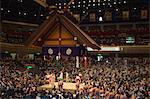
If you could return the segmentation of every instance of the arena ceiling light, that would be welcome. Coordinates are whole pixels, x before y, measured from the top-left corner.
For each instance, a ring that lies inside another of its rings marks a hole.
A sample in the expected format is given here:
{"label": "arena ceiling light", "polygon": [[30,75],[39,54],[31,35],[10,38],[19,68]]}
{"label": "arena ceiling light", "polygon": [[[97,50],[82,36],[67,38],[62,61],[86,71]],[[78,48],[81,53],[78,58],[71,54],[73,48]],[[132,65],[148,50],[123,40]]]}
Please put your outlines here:
{"label": "arena ceiling light", "polygon": [[110,52],[115,51],[121,51],[120,48],[121,47],[104,47],[102,45],[100,50],[91,48],[92,47],[87,47],[87,51],[101,51],[99,52],[103,51],[101,52],[105,51],[103,52],[108,52],[112,51]]}
{"label": "arena ceiling light", "polygon": [[120,47],[104,47],[102,46],[100,51],[120,51]]}
{"label": "arena ceiling light", "polygon": [[101,17],[99,17],[99,21],[103,21],[103,18]]}
{"label": "arena ceiling light", "polygon": [[96,49],[94,49],[90,47],[87,47],[87,51],[99,51]]}

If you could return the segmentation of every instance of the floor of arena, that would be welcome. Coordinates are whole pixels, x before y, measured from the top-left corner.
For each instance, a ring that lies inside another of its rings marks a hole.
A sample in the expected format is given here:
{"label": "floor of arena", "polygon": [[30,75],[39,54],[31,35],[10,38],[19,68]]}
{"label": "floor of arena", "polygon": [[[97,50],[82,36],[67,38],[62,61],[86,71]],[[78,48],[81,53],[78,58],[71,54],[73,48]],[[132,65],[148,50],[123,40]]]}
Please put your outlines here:
{"label": "floor of arena", "polygon": [[[68,90],[70,90],[75,91],[76,89],[76,83],[64,82],[63,83],[63,89]],[[47,85],[43,85],[38,88],[42,89],[51,89],[55,87],[51,84],[45,84]],[[58,82],[54,82],[54,84],[56,87],[57,90],[58,88]],[[84,86],[84,84],[80,84],[80,88],[83,88]]]}

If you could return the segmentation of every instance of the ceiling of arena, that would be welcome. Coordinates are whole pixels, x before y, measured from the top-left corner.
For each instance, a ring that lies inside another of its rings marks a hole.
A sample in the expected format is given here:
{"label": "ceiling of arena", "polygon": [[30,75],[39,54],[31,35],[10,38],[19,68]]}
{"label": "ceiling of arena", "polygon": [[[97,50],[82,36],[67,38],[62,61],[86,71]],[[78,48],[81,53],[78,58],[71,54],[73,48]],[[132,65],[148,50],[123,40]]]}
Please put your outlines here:
{"label": "ceiling of arena", "polygon": [[[67,10],[72,14],[78,14],[80,17],[80,24],[87,23],[89,23],[89,17],[88,17],[90,13],[95,13],[96,15],[96,19],[95,23],[101,23],[100,18],[104,16],[105,11],[111,11],[113,15],[114,14],[119,14],[123,11],[129,10],[131,13],[132,14],[137,13],[137,15],[140,15],[140,10],[143,9],[148,9],[148,1],[150,0],[42,0],[40,1],[45,1],[49,6],[53,6],[57,7],[58,10],[63,10],[67,5]],[[4,20],[17,21],[21,22],[34,23],[42,23],[50,13],[50,10],[42,6],[33,0],[1,0],[1,19]],[[119,19],[111,21],[112,22],[118,22]],[[135,20],[139,20],[138,18]],[[130,19],[129,21],[131,21]],[[133,21],[135,21],[134,19]]]}

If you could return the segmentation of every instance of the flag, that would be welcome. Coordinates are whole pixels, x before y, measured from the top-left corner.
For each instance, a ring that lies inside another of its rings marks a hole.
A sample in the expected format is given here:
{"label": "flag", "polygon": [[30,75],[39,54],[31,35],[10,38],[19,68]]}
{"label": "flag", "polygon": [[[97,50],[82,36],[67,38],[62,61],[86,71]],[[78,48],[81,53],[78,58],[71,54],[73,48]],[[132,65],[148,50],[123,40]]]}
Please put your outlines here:
{"label": "flag", "polygon": [[28,58],[30,59],[28,60],[34,60],[34,54],[29,54]]}
{"label": "flag", "polygon": [[94,13],[90,13],[90,22],[95,22],[96,20],[96,14]]}
{"label": "flag", "polygon": [[108,21],[112,21],[112,13],[107,11],[106,11],[104,15],[105,20]]}
{"label": "flag", "polygon": [[122,14],[123,20],[129,20],[129,11],[123,11]]}
{"label": "flag", "polygon": [[78,22],[80,22],[80,14],[75,14],[73,15]]}
{"label": "flag", "polygon": [[147,19],[148,17],[148,11],[146,10],[141,10],[141,19]]}

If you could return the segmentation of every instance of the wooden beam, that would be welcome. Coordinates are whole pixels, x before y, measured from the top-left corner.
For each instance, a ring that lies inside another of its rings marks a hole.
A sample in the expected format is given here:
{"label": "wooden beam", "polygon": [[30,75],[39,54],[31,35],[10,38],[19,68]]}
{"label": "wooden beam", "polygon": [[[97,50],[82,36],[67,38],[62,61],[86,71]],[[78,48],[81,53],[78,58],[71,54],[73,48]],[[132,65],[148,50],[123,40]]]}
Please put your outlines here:
{"label": "wooden beam", "polygon": [[[42,25],[38,28],[38,30],[36,31],[37,32],[31,35],[31,37],[25,43],[26,46],[31,46],[39,37],[41,37],[41,35],[45,35],[48,32],[49,28],[52,28],[55,22],[55,19],[56,19],[57,15],[51,18],[51,19],[48,19],[43,22]],[[48,27],[50,27],[48,28]]]}
{"label": "wooden beam", "polygon": [[72,3],[73,1],[74,3],[74,0],[70,0],[70,1],[67,6],[71,5]]}
{"label": "wooden beam", "polygon": [[59,23],[57,23],[53,25],[51,29],[50,27],[50,29],[46,35],[43,35],[42,40],[47,40],[49,36],[50,36],[52,32],[55,32],[53,31],[57,28],[58,24]]}
{"label": "wooden beam", "polygon": [[27,47],[23,45],[17,44],[13,44],[0,42],[1,47],[0,50],[2,52],[7,51],[11,52],[24,53],[30,53],[41,52],[42,51],[40,47]]}
{"label": "wooden beam", "polygon": [[47,6],[48,8],[48,3],[47,5],[46,0],[33,0],[42,6],[46,8]]}
{"label": "wooden beam", "polygon": [[39,42],[37,41],[34,42],[34,45],[41,46],[42,46],[43,43],[44,45],[44,41],[47,40],[47,39],[51,33],[55,30],[58,24],[56,24],[53,26],[52,27],[45,35],[46,36],[42,35],[43,36],[45,36],[40,39],[43,40]]}
{"label": "wooden beam", "polygon": [[[73,40],[73,38],[61,38],[62,42],[64,40]],[[58,39],[47,39],[45,40],[52,41],[58,41]]]}
{"label": "wooden beam", "polygon": [[61,23],[63,23],[66,28],[70,31],[71,31],[71,33],[75,36],[77,36],[79,40],[82,44],[86,44],[86,46],[89,46],[93,48],[100,48],[100,46],[91,38],[85,33],[83,32],[85,31],[83,31],[76,25],[69,20],[69,19],[62,15],[61,19]]}
{"label": "wooden beam", "polygon": [[38,27],[39,25],[38,24],[34,24],[21,22],[10,21],[6,20],[2,20],[2,23],[14,24],[21,25],[30,26],[34,27]]}

